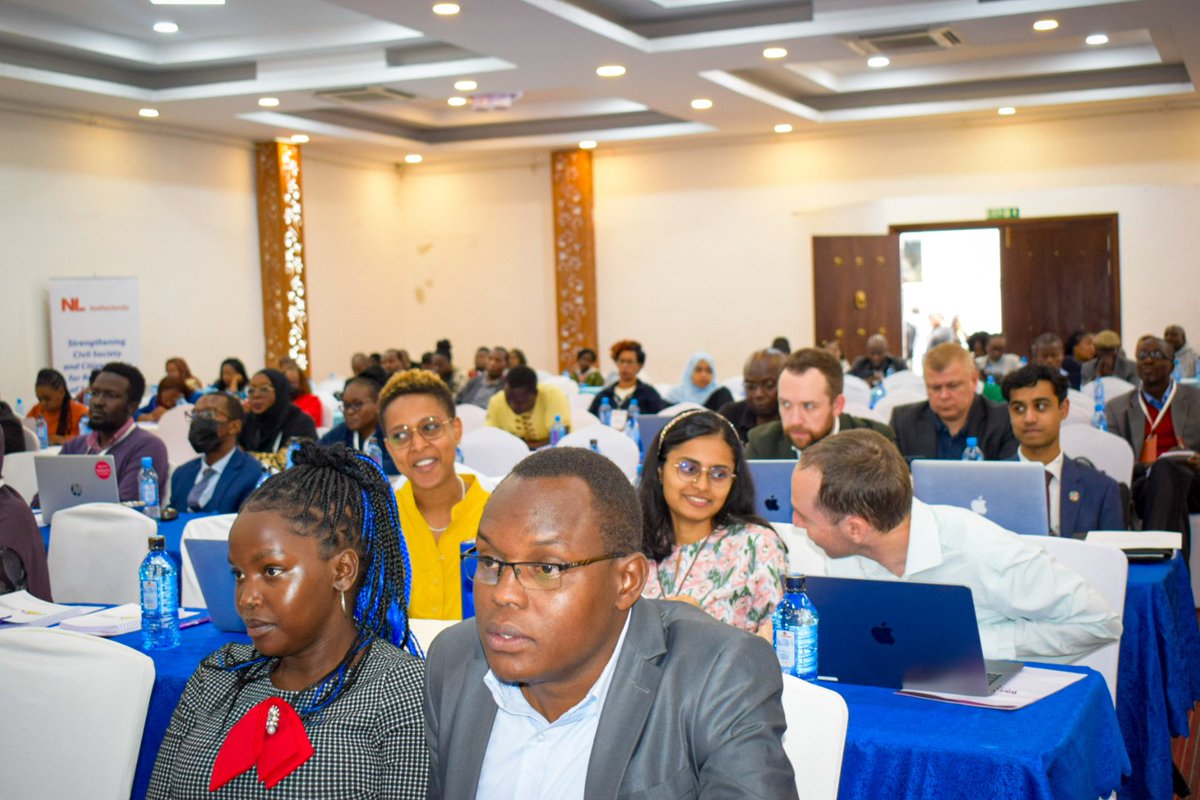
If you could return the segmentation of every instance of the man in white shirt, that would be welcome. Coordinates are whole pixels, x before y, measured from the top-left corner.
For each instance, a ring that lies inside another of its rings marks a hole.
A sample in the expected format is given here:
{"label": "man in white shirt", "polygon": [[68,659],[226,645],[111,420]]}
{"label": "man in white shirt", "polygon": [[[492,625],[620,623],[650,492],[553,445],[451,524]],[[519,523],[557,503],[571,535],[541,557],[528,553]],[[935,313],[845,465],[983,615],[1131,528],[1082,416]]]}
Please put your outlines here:
{"label": "man in white shirt", "polygon": [[858,429],[831,436],[805,451],[792,480],[793,521],[823,553],[826,574],[843,577],[966,585],[972,592],[985,659],[1071,660],[1119,637],[1122,623],[1100,593],[1077,574],[1058,563],[1043,550],[968,510],[943,506],[928,506],[912,497],[911,479],[905,461],[880,434]]}
{"label": "man in white shirt", "polygon": [[634,488],[612,461],[583,448],[553,448],[535,453],[518,464],[492,495],[480,521],[476,551],[465,556],[475,563],[474,597],[477,616],[441,633],[430,647],[427,664],[425,710],[431,759],[428,797],[498,800],[573,800],[626,797],[795,799],[795,777],[780,740],[784,729],[781,672],[770,646],[763,640],[715,620],[688,604],[640,598],[649,568],[642,546],[640,511]]}

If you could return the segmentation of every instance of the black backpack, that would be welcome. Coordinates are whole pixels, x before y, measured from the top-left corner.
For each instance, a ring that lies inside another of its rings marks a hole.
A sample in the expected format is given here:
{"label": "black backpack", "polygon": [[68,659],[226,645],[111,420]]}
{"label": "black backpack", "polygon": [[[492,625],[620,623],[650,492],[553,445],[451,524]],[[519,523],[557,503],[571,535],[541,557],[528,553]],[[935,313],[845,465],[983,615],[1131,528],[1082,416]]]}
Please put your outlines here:
{"label": "black backpack", "polygon": [[11,548],[0,546],[0,594],[29,589],[26,571],[21,557]]}

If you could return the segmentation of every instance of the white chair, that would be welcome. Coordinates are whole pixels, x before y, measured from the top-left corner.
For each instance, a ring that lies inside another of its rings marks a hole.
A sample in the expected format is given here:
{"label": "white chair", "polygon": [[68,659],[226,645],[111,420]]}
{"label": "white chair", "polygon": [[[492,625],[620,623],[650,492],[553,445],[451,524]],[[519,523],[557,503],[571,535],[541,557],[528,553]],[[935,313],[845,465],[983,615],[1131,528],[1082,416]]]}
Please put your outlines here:
{"label": "white chair", "polygon": [[1093,407],[1082,403],[1077,403],[1071,399],[1067,417],[1062,424],[1063,426],[1086,425],[1090,426]]}
{"label": "white chair", "polygon": [[667,407],[658,412],[657,416],[666,417],[674,417],[685,411],[694,409],[703,410],[705,406],[689,401],[684,401]]}
{"label": "white chair", "polygon": [[31,502],[38,490],[35,466],[35,459],[40,453],[32,451],[5,455],[3,461],[3,473],[2,477],[6,485],[12,486],[23,498],[27,503]]}
{"label": "white chair", "polygon": [[[1104,376],[1099,379],[1104,389],[1105,402],[1135,390],[1135,385],[1122,379],[1112,376]],[[1089,398],[1093,398],[1090,407],[1094,408],[1094,381],[1082,384],[1080,391]]]}
{"label": "white chair", "polygon": [[735,401],[745,399],[745,393],[743,380],[743,376],[737,375],[722,382],[722,385],[730,391],[733,396]]}
{"label": "white chair", "polygon": [[471,404],[462,403],[456,405],[456,415],[460,420],[462,424],[464,434],[485,427],[486,411],[481,407]]}
{"label": "white chair", "polygon": [[787,725],[782,741],[783,747],[793,768],[799,795],[809,800],[836,800],[838,791],[848,720],[848,707],[843,698],[836,692],[784,673],[782,699]]}
{"label": "white chair", "polygon": [[332,428],[334,419],[339,410],[339,401],[335,398],[331,392],[323,391],[314,391],[314,395],[321,401],[322,413],[321,425]]}
{"label": "white chair", "polygon": [[32,431],[28,427],[22,426],[22,430],[25,446],[25,452],[35,452],[40,450],[41,444],[36,432]]}
{"label": "white chair", "polygon": [[898,388],[894,390],[888,389],[887,394],[876,403],[875,410],[877,414],[883,418],[885,422],[890,421],[892,411],[895,407],[908,404],[927,400],[927,395],[919,393],[907,388]]}
{"label": "white chair", "polygon": [[887,424],[889,420],[883,417],[875,410],[870,408],[868,404],[852,402],[848,399],[844,407],[843,412],[852,416],[869,419]]}
{"label": "white chair", "polygon": [[890,393],[895,389],[903,389],[919,393],[923,400],[927,395],[927,390],[925,386],[922,374],[909,370],[901,370],[883,379],[884,388]]}
{"label": "white chair", "polygon": [[1134,464],[1134,453],[1128,442],[1120,436],[1085,425],[1071,425],[1060,428],[1060,443],[1065,454],[1071,457],[1085,457],[1098,469],[1126,486],[1131,486]]}
{"label": "white chair", "polygon": [[[180,404],[164,413],[158,422],[158,428],[154,433],[163,441],[167,448],[169,463],[181,465],[195,459],[198,455],[189,442],[188,435],[190,424],[186,414],[193,407]],[[164,476],[159,476],[165,494],[169,493],[169,484]]]}
{"label": "white chair", "polygon": [[4,632],[0,639],[0,703],[5,721],[0,727],[0,772],[3,776],[5,796],[13,798],[94,798],[98,800],[126,800],[130,795],[156,670],[152,659],[135,649],[94,636],[32,626]]}
{"label": "white chair", "polygon": [[596,440],[600,453],[615,463],[635,486],[638,478],[638,467],[640,455],[638,446],[624,433],[603,425],[597,425],[581,430],[573,431],[562,438],[557,446],[590,449],[592,439]]}
{"label": "white chair", "polygon": [[[1044,549],[1063,565],[1077,573],[1098,590],[1118,616],[1123,618],[1128,572],[1128,559],[1120,549],[1070,538],[1022,535],[1021,538]],[[1070,663],[1090,667],[1101,673],[1107,683],[1115,706],[1117,689],[1120,643],[1119,639],[1075,659]]]}
{"label": "white chair", "polygon": [[20,419],[23,426],[28,429],[36,433],[38,417],[23,416]]}
{"label": "white chair", "polygon": [[181,540],[181,606],[189,608],[207,607],[188,551],[188,542],[195,539],[208,540],[228,540],[230,531],[237,514],[216,515],[193,518],[185,525]]}
{"label": "white chair", "polygon": [[568,400],[571,406],[573,417],[576,409],[588,410],[595,397],[595,393],[580,392],[576,394],[568,396]]}
{"label": "white chair", "polygon": [[[498,481],[462,463],[455,463],[455,472],[460,475],[472,475],[480,486],[489,494],[494,491]],[[407,478],[402,475],[398,475],[391,478],[391,485],[394,490],[398,490],[407,482]]]}
{"label": "white chair", "polygon": [[575,431],[583,430],[593,426],[600,425],[600,421],[597,416],[591,413],[585,408],[572,408],[571,413],[571,429]]}
{"label": "white chair", "polygon": [[[853,376],[846,376],[847,380],[843,389],[843,394],[847,401],[856,404],[869,406],[871,395],[871,389],[867,386],[865,381],[858,379]],[[851,384],[849,378],[854,378],[856,382]]]}
{"label": "white chair", "polygon": [[1094,410],[1095,403],[1093,394],[1087,394],[1077,389],[1069,388],[1067,398],[1070,402],[1072,407],[1079,406],[1083,407],[1087,412],[1089,417]]}
{"label": "white chair", "polygon": [[512,434],[497,428],[485,426],[464,435],[460,444],[466,464],[484,474],[497,478],[507,475],[518,462],[529,455],[529,449],[525,442]]}
{"label": "white chair", "polygon": [[[653,386],[660,396],[665,402],[672,389],[674,388],[674,384],[668,383],[654,383]],[[643,380],[643,382],[650,382],[640,375],[639,378]]]}
{"label": "white chair", "polygon": [[314,384],[314,391],[321,393],[326,393],[331,396],[338,392],[344,391],[345,379],[337,376],[331,372],[329,377],[318,384]]}
{"label": "white chair", "polygon": [[55,602],[64,603],[98,603],[121,604],[140,602],[138,570],[148,550],[148,538],[156,534],[157,528],[155,521],[135,510],[115,503],[87,503],[55,513],[51,524],[51,537],[48,558],[48,570]]}
{"label": "white chair", "polygon": [[562,375],[553,375],[543,379],[539,377],[538,381],[539,385],[548,385],[557,387],[565,396],[569,397],[580,394],[578,384],[572,379]]}
{"label": "white chair", "polygon": [[427,652],[434,639],[445,630],[460,622],[460,620],[427,619],[409,618],[409,624],[410,628],[422,649]]}

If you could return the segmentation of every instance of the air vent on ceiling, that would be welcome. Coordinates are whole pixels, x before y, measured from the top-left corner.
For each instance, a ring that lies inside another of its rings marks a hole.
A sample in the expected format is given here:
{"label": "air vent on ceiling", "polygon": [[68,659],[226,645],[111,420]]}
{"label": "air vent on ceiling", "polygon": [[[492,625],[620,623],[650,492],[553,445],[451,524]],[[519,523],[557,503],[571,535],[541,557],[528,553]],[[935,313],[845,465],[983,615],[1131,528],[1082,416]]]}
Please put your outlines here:
{"label": "air vent on ceiling", "polygon": [[412,100],[414,96],[407,93],[380,86],[371,86],[319,91],[314,94],[319,99],[351,104],[379,103],[384,102],[406,102]]}
{"label": "air vent on ceiling", "polygon": [[893,56],[914,52],[954,48],[962,44],[960,37],[948,27],[931,29],[920,29],[886,32],[861,36],[845,41],[849,47],[864,56],[879,55]]}

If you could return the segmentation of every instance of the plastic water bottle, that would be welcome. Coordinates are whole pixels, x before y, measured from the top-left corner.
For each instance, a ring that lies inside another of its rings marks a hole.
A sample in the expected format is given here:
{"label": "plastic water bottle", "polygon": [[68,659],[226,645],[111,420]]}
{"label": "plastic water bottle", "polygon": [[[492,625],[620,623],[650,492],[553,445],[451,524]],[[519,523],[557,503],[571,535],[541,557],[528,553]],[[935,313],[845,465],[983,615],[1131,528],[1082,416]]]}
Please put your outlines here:
{"label": "plastic water bottle", "polygon": [[594,439],[590,439],[589,446],[592,452],[599,454],[601,454],[601,450],[597,439],[593,438]]}
{"label": "plastic water bottle", "polygon": [[601,398],[598,417],[602,425],[611,426],[612,422],[612,413],[613,411],[611,403],[608,397]]}
{"label": "plastic water bottle", "polygon": [[978,439],[975,437],[967,437],[967,445],[963,452],[962,461],[985,461],[984,453],[978,445]]}
{"label": "plastic water bottle", "polygon": [[84,414],[80,419],[78,428],[80,437],[89,435],[91,431],[90,426],[90,417]]}
{"label": "plastic water bottle", "polygon": [[364,450],[365,454],[378,466],[382,469],[383,463],[383,453],[376,436],[370,436],[367,441]]}
{"label": "plastic water bottle", "polygon": [[1102,378],[1098,377],[1094,380],[1093,387],[1093,398],[1096,404],[1103,407],[1105,403],[1105,391]]}
{"label": "plastic water bottle", "polygon": [[1108,428],[1106,417],[1103,404],[1096,403],[1094,412],[1091,421],[1092,427],[1107,432]]}
{"label": "plastic water bottle", "polygon": [[160,518],[159,498],[159,484],[157,474],[153,466],[153,462],[151,456],[143,456],[141,460],[141,468],[139,474],[139,490],[140,498],[143,504],[143,512],[148,516],[156,520]]}
{"label": "plastic water bottle", "polygon": [[456,447],[456,463],[465,464],[465,456],[461,447]]}
{"label": "plastic water bottle", "polygon": [[141,590],[142,632],[142,646],[144,650],[159,650],[175,648],[180,644],[178,592],[178,575],[176,566],[165,551],[165,537],[156,535],[149,538],[149,552],[138,569]]}
{"label": "plastic water bottle", "polygon": [[640,437],[640,423],[639,423],[640,411],[639,404],[636,398],[630,401],[627,411],[628,417],[625,432],[633,441],[637,445],[639,453],[639,464],[641,464],[644,453],[642,443]]}
{"label": "plastic water bottle", "polygon": [[1180,363],[1179,359],[1175,357],[1174,362],[1173,370],[1171,376],[1173,380],[1178,381],[1182,380],[1182,375]]}
{"label": "plastic water bottle", "polygon": [[566,434],[566,429],[563,423],[560,415],[556,415],[549,434],[549,442],[550,446],[557,446],[559,442]]}
{"label": "plastic water bottle", "polygon": [[816,680],[818,669],[818,635],[819,615],[806,593],[804,575],[793,573],[784,578],[784,596],[772,614],[774,647],[782,672],[809,681]]}
{"label": "plastic water bottle", "polygon": [[294,465],[294,457],[300,448],[300,440],[294,436],[290,442],[289,442],[286,453],[286,469],[291,469]]}
{"label": "plastic water bottle", "polygon": [[18,418],[24,418],[26,415],[23,401],[20,397],[15,400],[15,413]]}
{"label": "plastic water bottle", "polygon": [[271,472],[267,469],[263,469],[260,474],[254,488],[257,490],[271,476]]}
{"label": "plastic water bottle", "polygon": [[882,381],[874,386],[871,390],[869,408],[873,410],[881,399],[885,397],[887,393]]}
{"label": "plastic water bottle", "polygon": [[45,449],[49,447],[49,440],[48,427],[44,417],[39,416],[36,421],[36,434],[39,441],[39,445],[40,449]]}
{"label": "plastic water bottle", "polygon": [[982,396],[987,399],[997,402],[1003,402],[1003,396],[1002,390],[996,379],[994,374],[987,375],[985,384],[982,391]]}

